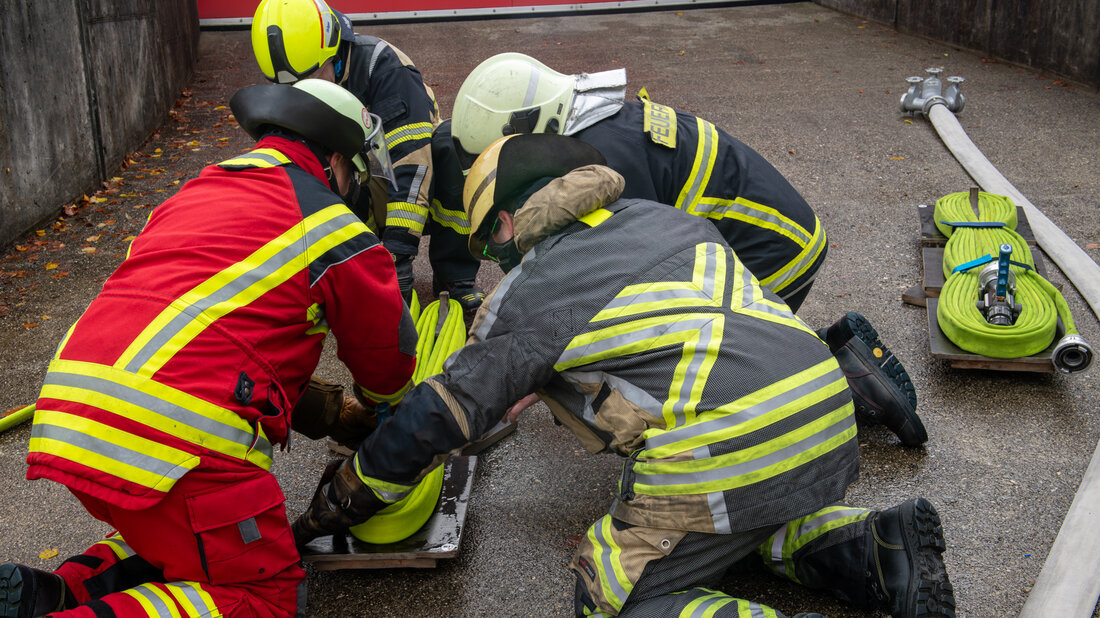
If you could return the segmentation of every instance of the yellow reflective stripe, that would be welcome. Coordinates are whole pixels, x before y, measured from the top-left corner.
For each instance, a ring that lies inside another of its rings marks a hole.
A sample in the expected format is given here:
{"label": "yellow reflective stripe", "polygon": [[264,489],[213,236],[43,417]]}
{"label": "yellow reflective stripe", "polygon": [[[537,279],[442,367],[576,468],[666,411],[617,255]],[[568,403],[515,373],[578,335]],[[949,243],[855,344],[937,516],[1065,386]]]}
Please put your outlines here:
{"label": "yellow reflective stripe", "polygon": [[608,320],[646,312],[689,307],[720,307],[725,293],[728,250],[715,243],[700,243],[695,248],[695,259],[691,282],[679,281],[659,282],[630,285],[623,289],[610,304],[592,318],[592,322]]}
{"label": "yellow reflective stripe", "polygon": [[709,181],[716,160],[718,135],[714,125],[697,117],[698,140],[692,169],[686,181],[674,206],[696,215],[694,209]]}
{"label": "yellow reflective stripe", "polygon": [[236,309],[245,306],[306,268],[314,258],[365,231],[367,227],[342,204],[334,204],[306,218],[241,261],[214,275],[171,303],[149,324],[116,361],[115,367],[128,369],[144,376],[152,376],[178,352],[216,320]]}
{"label": "yellow reflective stripe", "polygon": [[74,331],[79,321],[79,317],[78,320],[73,322],[60,342],[57,347],[53,358],[55,359],[59,358],[67,343]]}
{"label": "yellow reflective stripe", "polygon": [[159,618],[181,618],[180,612],[170,597],[159,589],[157,584],[145,583],[128,589],[122,590],[121,593],[129,596],[138,602],[147,616]]}
{"label": "yellow reflective stripe", "polygon": [[[702,197],[696,203],[712,207],[691,213],[713,219],[730,219],[739,220],[786,237],[801,247],[805,247],[812,237],[811,233],[791,219],[773,208],[765,206],[742,197],[737,197],[731,200],[713,197]],[[758,211],[761,215],[755,215],[754,211]],[[739,204],[743,208],[736,208]]]}
{"label": "yellow reflective stripe", "polygon": [[38,409],[35,415],[30,451],[50,454],[86,465],[151,489],[167,490],[171,485],[199,462],[198,456],[84,417],[58,411]]}
{"label": "yellow reflective stripe", "polygon": [[388,150],[392,150],[397,145],[410,140],[427,139],[431,138],[433,127],[431,123],[413,123],[404,125],[386,133],[385,138]]}
{"label": "yellow reflective stripe", "polygon": [[732,602],[743,603],[721,592],[710,592],[710,594],[694,599],[683,608],[679,615],[684,618],[710,618],[714,616],[719,609]]}
{"label": "yellow reflective stripe", "polygon": [[459,210],[453,210],[445,208],[439,200],[433,199],[431,203],[431,210],[430,214],[432,219],[442,226],[454,230],[457,234],[468,236],[471,232],[469,220],[465,211]]}
{"label": "yellow reflective stripe", "polygon": [[274,167],[291,163],[290,159],[285,155],[277,150],[273,149],[262,148],[256,149],[248,153],[222,162],[216,165],[220,167],[238,166],[247,167],[258,167],[263,168]]}
{"label": "yellow reflective stripe", "polygon": [[96,543],[96,545],[106,545],[115,555],[120,561],[137,555],[124,540],[121,535],[116,534],[104,540]]}
{"label": "yellow reflective stripe", "polygon": [[810,333],[815,333],[803,320],[791,312],[789,307],[784,303],[773,301],[765,297],[764,291],[756,280],[754,275],[740,261],[736,261],[734,277],[735,282],[732,297],[731,308],[734,312],[804,331]]}
{"label": "yellow reflective stripe", "polygon": [[368,487],[384,502],[390,504],[394,503],[404,498],[416,487],[418,483],[408,485],[389,482],[364,475],[360,466],[359,457],[353,457],[354,465],[356,474],[361,481]]}
{"label": "yellow reflective stripe", "polygon": [[[694,425],[679,430],[650,428],[643,435],[648,446],[640,455],[640,459],[658,459],[668,457],[697,448],[743,436],[764,428],[832,397],[848,388],[846,378],[838,371],[835,360],[831,358],[808,369],[773,383],[730,403],[699,414]],[[820,387],[812,386],[819,380],[825,381]],[[792,394],[797,396],[785,398],[781,396]],[[830,379],[831,374],[836,374],[835,379]]]}
{"label": "yellow reflective stripe", "polygon": [[394,226],[405,227],[415,234],[422,234],[428,217],[428,208],[421,205],[409,202],[389,202],[387,205],[386,226]]}
{"label": "yellow reflective stripe", "polygon": [[617,611],[621,609],[633,586],[623,571],[621,561],[622,548],[614,541],[610,516],[605,516],[590,527],[588,531],[588,538],[593,547],[593,558],[595,562],[602,591],[606,601],[612,605]]}
{"label": "yellow reflective stripe", "polygon": [[248,461],[264,469],[271,467],[271,446],[259,425],[255,429],[236,413],[179,390],[113,367],[78,361],[59,360],[51,362],[41,394],[42,398],[55,398],[94,406],[122,416],[204,448],[210,449],[231,457]]}
{"label": "yellow reflective stripe", "polygon": [[824,250],[827,242],[824,229],[819,220],[815,216],[815,228],[813,236],[809,243],[805,245],[799,255],[789,262],[776,272],[765,278],[761,284],[777,292],[785,288],[789,283],[798,279],[813,265]]}
{"label": "yellow reflective stripe", "polygon": [[[634,467],[636,477],[634,488],[636,493],[651,495],[674,495],[697,494],[728,490],[753,484],[771,478],[798,467],[829,452],[856,436],[856,425],[852,419],[853,405],[849,403],[811,423],[766,442],[725,455],[681,462],[644,462],[640,460]],[[730,476],[723,474],[713,480],[660,484],[646,483],[648,475],[660,475],[671,476],[713,471],[718,468],[750,462],[780,453],[784,449],[844,422],[850,426],[809,448],[800,450],[795,454],[749,472]]]}
{"label": "yellow reflective stripe", "polygon": [[613,215],[613,212],[605,208],[598,208],[577,219],[590,227],[595,227],[605,221]]}
{"label": "yellow reflective stripe", "polygon": [[376,393],[360,386],[358,387],[364,396],[373,401],[383,403],[396,404],[400,402],[413,385],[412,379],[396,392],[388,394],[384,394]]}
{"label": "yellow reflective stripe", "polygon": [[[219,618],[223,615],[209,593],[205,591],[199,583],[190,581],[184,582],[170,582],[165,585],[168,590],[173,596],[180,606],[185,608],[188,616],[201,616],[205,618]],[[188,612],[186,608],[191,608]]]}

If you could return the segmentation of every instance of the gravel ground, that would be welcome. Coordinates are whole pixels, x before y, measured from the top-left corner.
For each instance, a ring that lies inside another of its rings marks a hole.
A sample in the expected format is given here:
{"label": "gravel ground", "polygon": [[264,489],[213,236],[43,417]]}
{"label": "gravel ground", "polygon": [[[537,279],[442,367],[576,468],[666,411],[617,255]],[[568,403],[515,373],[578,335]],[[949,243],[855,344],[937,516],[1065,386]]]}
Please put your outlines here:
{"label": "gravel ground", "polygon": [[[958,117],[971,138],[1011,182],[1096,259],[1100,240],[1100,96],[1086,87],[912,36],[807,3],[639,13],[363,26],[410,54],[434,89],[445,117],[464,76],[482,59],[502,51],[523,51],[566,73],[627,67],[631,92],[644,85],[655,100],[704,116],[762,153],[815,207],[830,236],[829,258],[801,315],[811,325],[824,326],[852,308],[866,314],[912,375],[930,440],[923,449],[904,449],[883,429],[861,432],[862,475],[847,496],[853,504],[883,509],[918,494],[932,500],[942,515],[948,546],[946,558],[962,617],[1017,615],[1042,566],[1100,436],[1100,371],[1069,376],[954,369],[930,354],[925,309],[901,303],[901,293],[922,280],[916,207],[973,184],[925,120],[897,112],[905,78],[933,65],[966,78],[967,109]],[[540,406],[524,416],[516,433],[484,454],[479,463],[460,556],[429,570],[310,572],[310,616],[570,616],[573,581],[566,568],[578,537],[609,505],[620,462],[613,456],[592,456]],[[67,205],[68,214],[2,249],[0,293],[0,411],[33,402],[54,347],[123,256],[128,237],[137,233],[151,209],[208,164],[228,158],[250,145],[224,107],[235,89],[260,80],[245,31],[203,32],[196,75],[156,134],[130,156],[101,192]],[[24,480],[29,423],[0,435],[0,558],[52,569],[110,531],[86,514],[62,486]],[[813,610],[835,617],[870,615],[761,573],[731,576],[721,588],[790,613]],[[291,515],[303,511],[328,452],[323,444],[302,439],[276,458],[274,469],[284,486]],[[1098,321],[1057,270],[1048,277],[1063,287],[1083,336],[1100,344]],[[430,266],[420,257],[416,265],[421,298],[430,294]],[[344,371],[327,352],[319,373],[346,380]],[[488,288],[500,278],[492,264],[478,275]]]}

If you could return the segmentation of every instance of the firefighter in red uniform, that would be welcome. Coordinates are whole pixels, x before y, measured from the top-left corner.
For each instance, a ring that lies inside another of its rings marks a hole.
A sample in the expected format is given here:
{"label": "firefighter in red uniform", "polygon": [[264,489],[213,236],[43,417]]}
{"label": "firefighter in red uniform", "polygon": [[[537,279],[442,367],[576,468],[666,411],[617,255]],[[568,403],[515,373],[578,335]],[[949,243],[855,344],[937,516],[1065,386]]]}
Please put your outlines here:
{"label": "firefighter in red uniform", "polygon": [[284,495],[270,469],[273,445],[288,445],[292,412],[318,362],[325,334],[331,329],[362,401],[396,403],[408,389],[415,360],[416,331],[399,292],[392,257],[344,202],[353,200],[373,149],[385,149],[381,128],[350,92],[323,80],[303,80],[294,85],[251,85],[235,94],[230,105],[242,127],[260,141],[252,151],[208,168],[155,211],[116,272],[58,346],[38,401],[30,445],[28,479],[46,478],[66,485],[92,515],[118,531],[50,573],[11,563],[0,566],[0,617],[21,618],[55,612],[73,616],[304,616],[305,577],[283,505]]}

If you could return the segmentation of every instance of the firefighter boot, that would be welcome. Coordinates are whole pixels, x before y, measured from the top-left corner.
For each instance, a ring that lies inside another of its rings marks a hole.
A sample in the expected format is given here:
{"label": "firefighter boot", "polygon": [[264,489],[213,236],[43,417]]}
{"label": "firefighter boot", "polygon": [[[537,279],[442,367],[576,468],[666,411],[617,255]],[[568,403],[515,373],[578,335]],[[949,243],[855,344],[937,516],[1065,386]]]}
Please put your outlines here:
{"label": "firefighter boot", "polygon": [[352,526],[362,523],[386,506],[358,476],[355,470],[355,457],[351,459],[334,461],[327,466],[308,509],[291,525],[296,545],[300,547],[317,537],[344,533]]}
{"label": "firefighter boot", "polygon": [[955,601],[942,556],[945,546],[940,519],[934,506],[922,497],[906,501],[893,508],[873,514],[868,519],[865,542],[866,548],[867,601],[896,618],[955,618]]}
{"label": "firefighter boot", "polygon": [[435,278],[433,282],[433,293],[438,297],[440,293],[444,291],[448,292],[449,297],[459,302],[465,314],[470,315],[477,311],[486,296],[484,290],[478,286],[474,280],[447,282]]}
{"label": "firefighter boot", "polygon": [[75,603],[72,598],[63,579],[55,574],[19,564],[7,563],[0,566],[0,618],[31,618],[75,607]]}
{"label": "firefighter boot", "polygon": [[835,323],[818,334],[829,346],[846,377],[852,394],[856,418],[861,424],[883,424],[896,434],[904,446],[914,447],[923,444],[927,439],[927,433],[916,411],[917,399],[914,387],[902,364],[881,342],[874,327],[859,313],[849,312]]}

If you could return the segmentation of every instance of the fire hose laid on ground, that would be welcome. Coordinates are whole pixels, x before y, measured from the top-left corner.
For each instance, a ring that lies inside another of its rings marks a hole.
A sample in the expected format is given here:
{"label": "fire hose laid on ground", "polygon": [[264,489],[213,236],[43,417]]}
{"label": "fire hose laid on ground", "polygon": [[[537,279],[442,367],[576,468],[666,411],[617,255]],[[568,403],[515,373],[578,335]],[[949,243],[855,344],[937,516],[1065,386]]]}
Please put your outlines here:
{"label": "fire hose laid on ground", "polygon": [[1028,244],[1015,230],[1017,223],[1017,207],[1008,197],[975,191],[949,194],[936,202],[935,225],[948,239],[943,260],[944,284],[937,309],[937,320],[945,335],[962,349],[994,358],[1015,358],[1033,355],[1049,347],[1055,338],[1059,318],[1066,334],[1055,348],[1052,360],[1056,368],[1067,373],[1086,369],[1092,361],[1092,350],[1077,332],[1067,303],[1059,290],[1038,274]]}
{"label": "fire hose laid on ground", "polygon": [[[1024,210],[1040,247],[1051,257],[1089,305],[1096,316],[1100,317],[1100,266],[1014,187],[989,161],[965,133],[954,114],[964,106],[964,99],[959,89],[963,81],[962,77],[948,77],[948,89],[944,90],[938,77],[942,69],[927,69],[930,78],[909,77],[909,90],[901,97],[901,111],[923,113],[928,118],[948,149],[974,180],[989,193],[1007,196]],[[1021,618],[1086,618],[1093,616],[1100,590],[1100,535],[1095,534],[1100,525],[1100,445],[1098,445],[1044,565],[1021,612]]]}
{"label": "fire hose laid on ground", "polygon": [[[414,291],[410,310],[413,314],[418,334],[417,361],[413,376],[413,384],[418,384],[426,378],[440,373],[447,358],[466,343],[466,328],[460,303],[444,294],[421,311]],[[445,464],[441,464],[426,475],[414,489],[403,499],[383,509],[365,522],[350,529],[351,534],[362,541],[374,544],[394,543],[405,539],[417,532],[433,514],[441,493]]]}

